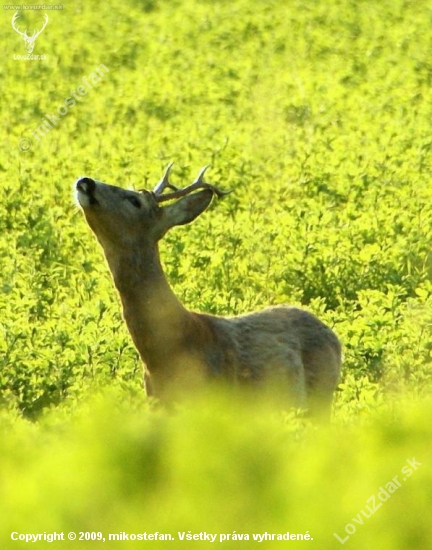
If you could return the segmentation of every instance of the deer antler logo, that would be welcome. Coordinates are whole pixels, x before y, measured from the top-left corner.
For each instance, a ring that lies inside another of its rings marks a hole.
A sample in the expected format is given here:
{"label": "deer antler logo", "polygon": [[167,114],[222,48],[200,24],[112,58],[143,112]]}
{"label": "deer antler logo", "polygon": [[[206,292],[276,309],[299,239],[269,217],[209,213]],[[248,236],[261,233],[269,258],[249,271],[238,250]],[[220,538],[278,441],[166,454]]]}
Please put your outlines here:
{"label": "deer antler logo", "polygon": [[16,26],[16,22],[19,17],[19,13],[18,11],[13,15],[12,22],[12,26],[15,31],[23,38],[27,52],[27,53],[31,54],[33,51],[36,39],[39,36],[46,26],[49,20],[47,13],[44,16],[44,23],[42,28],[38,31],[35,30],[31,36],[27,36],[27,30],[23,32],[20,31],[18,26]]}

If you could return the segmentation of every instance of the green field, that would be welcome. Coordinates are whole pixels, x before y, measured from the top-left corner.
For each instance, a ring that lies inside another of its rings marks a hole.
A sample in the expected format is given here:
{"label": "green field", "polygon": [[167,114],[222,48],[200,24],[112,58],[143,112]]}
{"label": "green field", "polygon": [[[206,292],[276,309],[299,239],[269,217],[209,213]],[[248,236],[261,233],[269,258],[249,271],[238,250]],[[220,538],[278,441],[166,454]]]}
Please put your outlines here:
{"label": "green field", "polygon": [[[218,543],[224,548],[343,548],[392,550],[432,548],[431,388],[432,384],[432,179],[432,4],[424,0],[319,0],[312,2],[293,0],[138,0],[125,3],[74,0],[59,10],[20,11],[17,25],[31,35],[48,13],[50,22],[36,40],[33,54],[44,59],[25,59],[25,42],[10,26],[15,9],[1,8],[0,112],[3,134],[0,168],[0,548],[136,548],[205,548]],[[169,161],[174,161],[173,183],[186,186],[207,163],[209,181],[233,193],[216,202],[193,224],[171,231],[161,244],[162,260],[174,291],[190,309],[221,315],[242,314],[270,304],[290,303],[310,310],[335,329],[343,344],[344,364],[330,428],[317,428],[297,416],[236,395],[208,394],[168,412],[150,404],[142,391],[142,366],[122,320],[119,302],[100,248],[75,203],[72,188],[77,177],[84,175],[124,187],[153,188]],[[176,540],[108,540],[110,534],[156,533],[171,534]],[[78,533],[76,542],[48,542],[53,532]],[[36,544],[12,539],[10,533],[43,535]],[[217,534],[216,542],[187,539],[189,534]],[[307,535],[306,540],[282,540],[287,533]]]}

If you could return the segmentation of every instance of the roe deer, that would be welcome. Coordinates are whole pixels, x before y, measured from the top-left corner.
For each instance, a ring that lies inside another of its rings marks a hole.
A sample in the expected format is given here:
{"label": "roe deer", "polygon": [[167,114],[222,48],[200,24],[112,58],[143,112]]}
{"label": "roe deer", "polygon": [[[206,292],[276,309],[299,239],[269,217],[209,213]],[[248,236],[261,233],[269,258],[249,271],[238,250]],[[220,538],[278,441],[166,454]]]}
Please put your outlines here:
{"label": "roe deer", "polygon": [[91,228],[102,246],[122,303],[124,318],[135,345],[145,365],[144,378],[147,393],[168,401],[179,391],[189,392],[201,381],[214,378],[234,383],[271,387],[291,405],[309,409],[310,414],[316,417],[329,417],[333,394],[338,380],[341,363],[341,346],[334,332],[309,312],[294,307],[282,306],[270,307],[258,312],[231,318],[220,317],[188,311],[172,292],[161,266],[157,243],[171,227],[190,223],[209,206],[214,195],[219,197],[226,194],[203,180],[205,167],[192,184],[182,189],[175,188],[169,181],[170,163],[163,177],[152,192],[127,190],[83,177],[76,182],[77,199]]}

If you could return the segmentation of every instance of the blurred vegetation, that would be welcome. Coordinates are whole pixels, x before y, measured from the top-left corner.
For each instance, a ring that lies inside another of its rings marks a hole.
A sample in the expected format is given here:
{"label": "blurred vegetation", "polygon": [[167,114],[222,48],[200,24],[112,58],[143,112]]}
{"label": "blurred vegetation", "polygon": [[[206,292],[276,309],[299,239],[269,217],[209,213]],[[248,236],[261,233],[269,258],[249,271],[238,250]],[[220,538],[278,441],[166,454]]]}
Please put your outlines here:
{"label": "blurred vegetation", "polygon": [[[387,550],[428,547],[432,529],[425,512],[431,508],[430,427],[431,403],[411,405],[405,401],[397,412],[370,415],[360,426],[339,423],[330,430],[318,429],[288,415],[282,415],[266,404],[213,395],[177,408],[173,414],[149,410],[147,406],[125,398],[123,391],[111,390],[81,402],[77,410],[54,410],[37,423],[5,417],[6,423],[0,433],[0,480],[2,487],[0,536],[3,547],[22,548],[30,543],[10,541],[10,533],[102,533],[109,548],[138,547],[146,542],[109,541],[109,534],[166,533],[174,537],[173,541],[151,541],[152,548],[206,548],[210,543],[205,541],[180,542],[179,533],[210,533],[220,535],[248,534],[251,540],[225,540],[222,544],[226,548],[255,547],[254,534],[309,534],[314,541],[289,541],[290,546],[332,549],[342,547],[334,533],[353,548],[378,548]],[[52,543],[62,547],[85,547],[102,543],[78,541]],[[263,540],[262,547],[281,548],[288,542]],[[393,489],[387,485],[397,476]]]}
{"label": "blurred vegetation", "polygon": [[[346,526],[365,507],[367,499],[400,472],[407,458],[423,463],[386,504],[348,539],[354,548],[427,548],[431,535],[425,518],[431,507],[431,473],[426,446],[430,433],[432,289],[431,276],[432,199],[431,172],[432,68],[431,3],[402,0],[257,1],[155,0],[98,3],[78,1],[50,14],[49,24],[36,41],[34,54],[46,54],[45,61],[13,59],[25,53],[23,40],[9,26],[13,11],[3,9],[0,118],[3,126],[0,166],[0,478],[1,548],[22,546],[9,540],[9,531],[120,531],[310,532],[319,548],[338,548]],[[72,184],[80,174],[123,186],[152,187],[170,160],[174,160],[173,181],[184,184],[192,180],[201,166],[211,164],[210,181],[234,192],[190,226],[172,231],[161,245],[162,258],[174,290],[189,308],[221,315],[244,313],[272,303],[293,303],[312,310],[335,329],[344,345],[344,370],[335,401],[334,429],[317,431],[295,416],[215,397],[170,413],[152,409],[142,393],[142,368],[122,320],[119,304],[100,250],[73,201]],[[110,70],[43,137],[34,133],[102,63]],[[40,12],[20,12],[22,28],[40,27]],[[257,544],[228,540],[224,546]]]}

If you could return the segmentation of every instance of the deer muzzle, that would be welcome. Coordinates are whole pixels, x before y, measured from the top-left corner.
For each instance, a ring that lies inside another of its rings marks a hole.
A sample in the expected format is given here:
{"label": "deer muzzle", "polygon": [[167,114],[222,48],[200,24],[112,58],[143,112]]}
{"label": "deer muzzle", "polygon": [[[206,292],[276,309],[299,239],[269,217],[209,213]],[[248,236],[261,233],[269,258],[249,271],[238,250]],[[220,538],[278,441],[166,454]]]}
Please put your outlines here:
{"label": "deer muzzle", "polygon": [[94,180],[88,177],[84,177],[79,179],[76,184],[77,196],[78,201],[81,206],[84,207],[97,204],[98,202],[95,197],[96,184]]}

